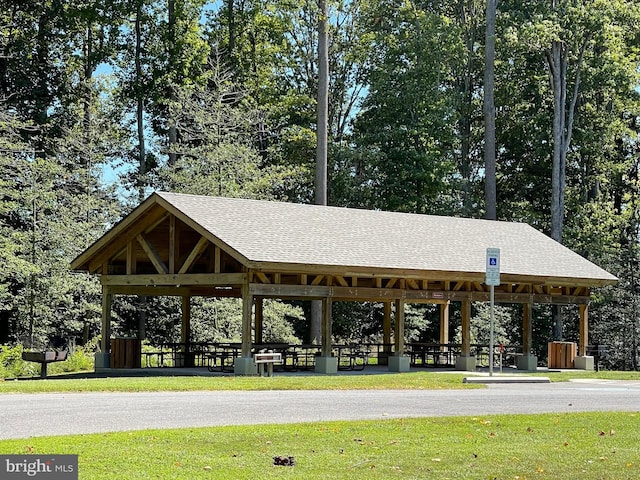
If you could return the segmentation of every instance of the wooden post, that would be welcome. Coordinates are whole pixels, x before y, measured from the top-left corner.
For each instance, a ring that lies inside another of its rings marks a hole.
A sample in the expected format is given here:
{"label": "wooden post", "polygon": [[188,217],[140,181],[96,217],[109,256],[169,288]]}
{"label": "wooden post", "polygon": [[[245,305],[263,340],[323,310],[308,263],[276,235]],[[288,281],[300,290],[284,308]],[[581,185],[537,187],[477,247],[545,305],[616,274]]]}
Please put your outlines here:
{"label": "wooden post", "polygon": [[322,342],[321,353],[322,357],[331,357],[332,353],[332,300],[330,296],[322,299]]}
{"label": "wooden post", "polygon": [[440,304],[440,343],[444,345],[449,344],[449,322],[450,302],[448,301],[445,303]]}
{"label": "wooden post", "polygon": [[255,343],[259,344],[264,343],[263,333],[264,307],[264,301],[263,297],[256,297],[255,300]]}
{"label": "wooden post", "polygon": [[470,325],[471,317],[471,301],[466,300],[461,303],[462,331],[462,339],[461,356],[466,357],[470,357],[471,355],[470,339],[471,335]]}
{"label": "wooden post", "polygon": [[404,314],[404,299],[397,299],[395,303],[396,310],[395,313],[395,320],[394,343],[394,355],[399,356],[404,354],[404,349],[405,345],[404,336],[405,321]]}
{"label": "wooden post", "polygon": [[191,323],[191,296],[182,296],[182,311],[181,334],[181,343],[183,344],[184,366],[187,367],[193,367],[193,362],[190,353]]}
{"label": "wooden post", "polygon": [[176,218],[174,215],[170,215],[169,220],[169,236],[168,269],[168,273],[172,274],[176,273]]}
{"label": "wooden post", "polygon": [[530,355],[532,350],[532,303],[523,303],[523,324],[522,337],[523,355]]}
{"label": "wooden post", "polygon": [[586,355],[588,340],[588,305],[579,305],[579,341],[578,356],[584,357]]}
{"label": "wooden post", "polygon": [[245,282],[242,286],[243,313],[242,322],[242,341],[241,356],[246,358],[251,357],[252,339],[252,320],[253,296],[249,290],[249,284]]}
{"label": "wooden post", "polygon": [[103,285],[102,290],[102,330],[101,349],[102,353],[108,353],[110,350],[111,324],[111,312],[113,297],[108,286]]}
{"label": "wooden post", "polygon": [[384,344],[383,351],[387,352],[391,352],[391,339],[392,331],[391,320],[392,306],[391,302],[385,302],[384,305],[383,330],[383,342]]}

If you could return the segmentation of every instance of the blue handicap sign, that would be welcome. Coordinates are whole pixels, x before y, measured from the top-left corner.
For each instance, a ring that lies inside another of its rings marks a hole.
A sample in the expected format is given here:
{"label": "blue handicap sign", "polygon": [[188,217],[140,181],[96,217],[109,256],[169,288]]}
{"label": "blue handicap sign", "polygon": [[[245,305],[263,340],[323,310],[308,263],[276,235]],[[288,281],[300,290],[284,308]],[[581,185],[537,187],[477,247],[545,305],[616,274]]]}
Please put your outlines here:
{"label": "blue handicap sign", "polygon": [[497,258],[493,257],[492,256],[489,260],[489,264],[492,266],[496,266],[497,264]]}

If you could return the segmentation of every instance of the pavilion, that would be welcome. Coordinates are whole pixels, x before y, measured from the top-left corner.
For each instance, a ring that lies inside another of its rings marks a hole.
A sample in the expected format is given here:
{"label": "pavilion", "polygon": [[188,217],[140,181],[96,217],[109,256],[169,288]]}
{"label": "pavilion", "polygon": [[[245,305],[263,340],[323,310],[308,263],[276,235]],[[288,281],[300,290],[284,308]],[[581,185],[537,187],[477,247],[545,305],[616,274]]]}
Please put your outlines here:
{"label": "pavilion", "polygon": [[253,343],[262,342],[262,303],[265,298],[321,300],[323,305],[321,352],[315,367],[317,372],[334,373],[337,362],[331,355],[332,301],[372,301],[384,303],[384,343],[394,343],[388,364],[390,371],[408,371],[410,361],[404,354],[404,304],[409,303],[431,303],[440,304],[440,343],[448,343],[449,307],[452,302],[461,302],[462,348],[455,367],[461,370],[475,370],[475,359],[470,350],[471,302],[489,300],[489,287],[484,284],[486,248],[501,248],[500,285],[495,287],[495,302],[523,304],[522,354],[518,359],[518,369],[534,370],[538,359],[532,355],[532,304],[541,303],[579,306],[579,338],[576,368],[588,368],[593,360],[585,354],[588,341],[588,310],[591,288],[614,284],[617,278],[527,224],[265,201],[157,192],[149,197],[71,263],[73,269],[99,274],[103,292],[101,352],[96,355],[96,369],[108,368],[111,330],[111,307],[113,295],[178,296],[182,298],[182,342],[189,344],[191,297],[198,296],[242,298],[243,309],[241,354],[234,362],[235,374],[253,374],[257,371],[251,355]]}

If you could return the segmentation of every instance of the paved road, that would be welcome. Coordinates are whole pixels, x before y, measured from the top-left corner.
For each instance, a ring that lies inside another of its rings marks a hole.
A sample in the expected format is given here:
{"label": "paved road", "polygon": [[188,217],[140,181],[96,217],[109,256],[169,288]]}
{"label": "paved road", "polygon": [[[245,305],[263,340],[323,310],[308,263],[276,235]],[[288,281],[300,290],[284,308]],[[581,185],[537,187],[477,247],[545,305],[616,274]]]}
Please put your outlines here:
{"label": "paved road", "polygon": [[253,392],[227,391],[205,392],[35,394],[0,394],[0,439],[146,429],[273,423],[285,423],[336,420],[377,419],[404,417],[479,415],[507,413],[540,413],[594,411],[640,411],[640,382],[590,380],[570,383],[491,385],[486,389],[434,391],[275,391]]}

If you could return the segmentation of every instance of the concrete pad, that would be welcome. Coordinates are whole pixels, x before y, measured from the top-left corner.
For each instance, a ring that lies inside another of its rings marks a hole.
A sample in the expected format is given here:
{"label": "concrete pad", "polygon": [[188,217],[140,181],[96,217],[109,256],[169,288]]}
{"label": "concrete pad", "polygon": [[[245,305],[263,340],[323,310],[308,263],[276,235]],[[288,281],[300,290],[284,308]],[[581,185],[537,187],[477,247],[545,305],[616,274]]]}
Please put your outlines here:
{"label": "concrete pad", "polygon": [[253,357],[237,357],[234,361],[234,375],[257,375],[257,367],[254,361]]}
{"label": "concrete pad", "polygon": [[326,374],[336,374],[338,369],[338,357],[316,357],[315,362],[315,367],[314,371],[317,373]]}
{"label": "concrete pad", "polygon": [[538,362],[537,356],[531,355],[523,355],[517,357],[517,369],[525,371],[536,371],[537,367],[537,360]]}
{"label": "concrete pad", "polygon": [[594,356],[576,356],[574,362],[575,368],[579,370],[593,371],[595,370],[594,365]]}
{"label": "concrete pad", "polygon": [[111,368],[110,367],[110,353],[97,352],[94,357],[94,364],[96,372],[97,371]]}
{"label": "concrete pad", "polygon": [[388,357],[388,371],[391,372],[401,373],[402,372],[410,372],[410,358],[407,356],[397,356],[393,355]]}
{"label": "concrete pad", "polygon": [[459,371],[467,371],[471,372],[476,370],[476,360],[475,356],[464,357],[463,355],[456,357],[455,369]]}
{"label": "concrete pad", "polygon": [[512,376],[482,376],[465,377],[462,383],[479,384],[502,384],[525,383],[550,383],[550,379],[546,377]]}

